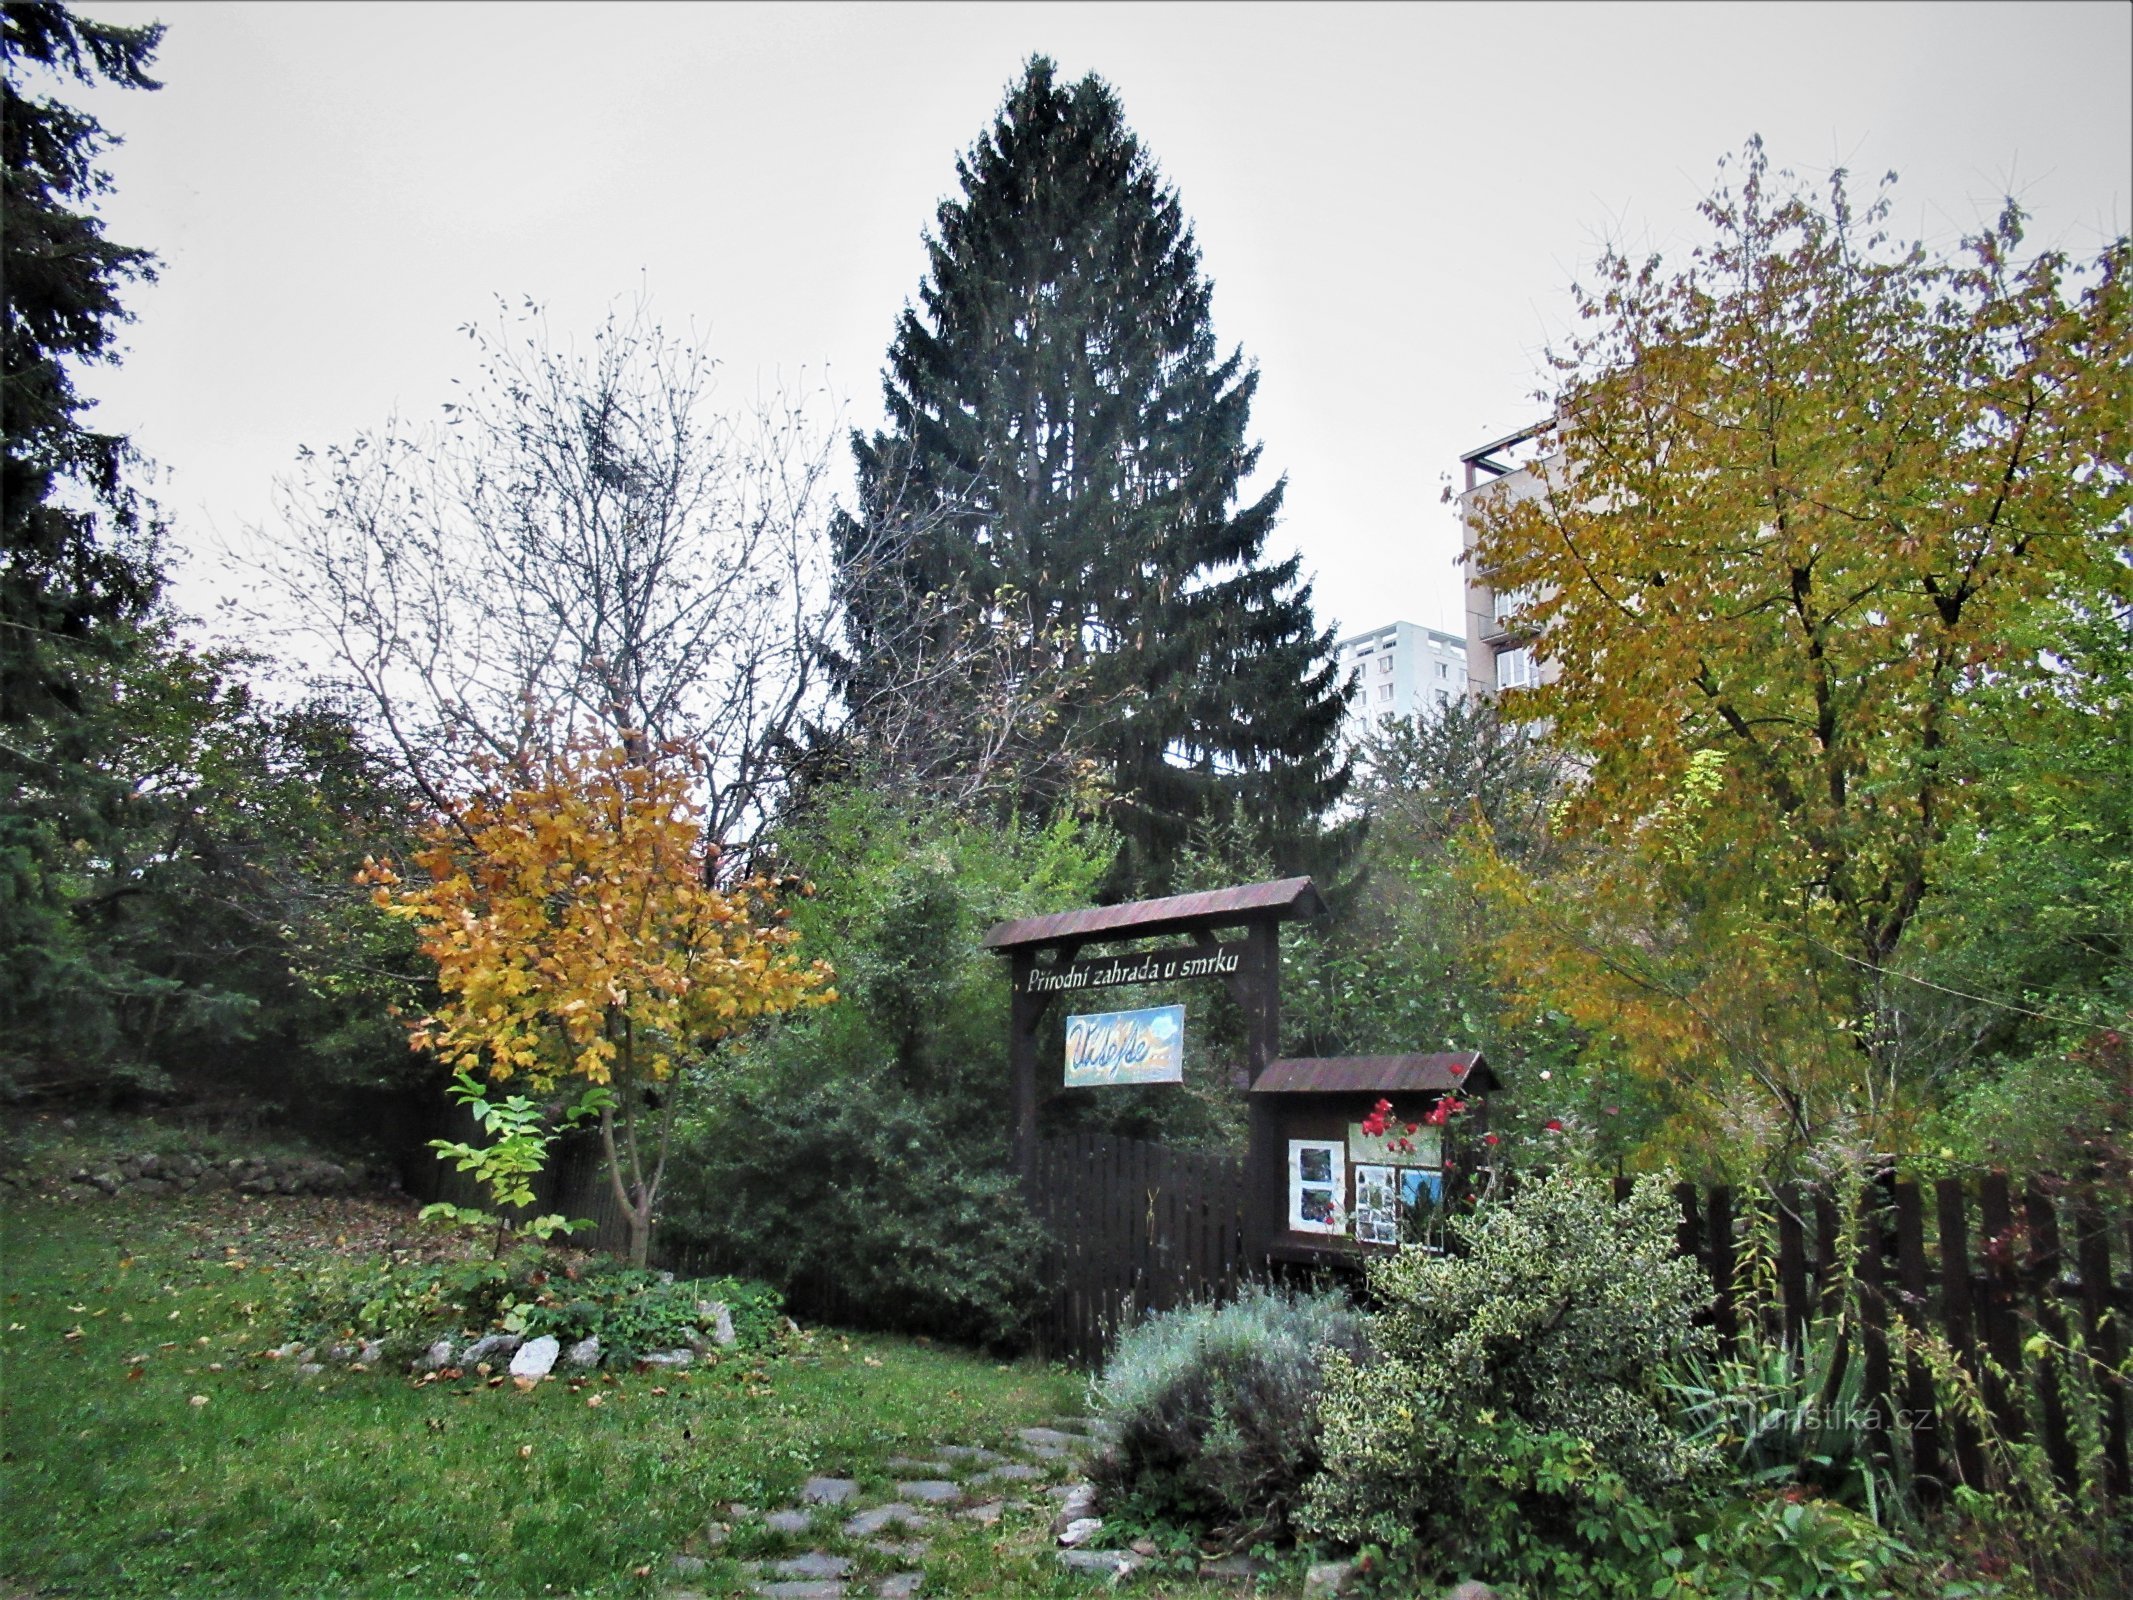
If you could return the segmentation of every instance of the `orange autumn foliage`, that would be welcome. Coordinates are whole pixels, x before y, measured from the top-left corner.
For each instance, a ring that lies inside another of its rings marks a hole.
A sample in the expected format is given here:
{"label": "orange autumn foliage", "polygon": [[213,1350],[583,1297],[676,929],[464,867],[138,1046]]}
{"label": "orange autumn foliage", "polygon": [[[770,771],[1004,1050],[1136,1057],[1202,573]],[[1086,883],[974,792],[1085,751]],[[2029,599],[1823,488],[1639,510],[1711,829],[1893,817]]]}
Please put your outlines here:
{"label": "orange autumn foliage", "polygon": [[404,878],[390,862],[368,861],[360,875],[387,914],[414,923],[422,952],[435,962],[444,1002],[410,1031],[413,1046],[496,1082],[522,1076],[537,1093],[569,1080],[613,1086],[618,1094],[600,1123],[616,1193],[631,1221],[633,1254],[641,1260],[682,1081],[718,1041],[756,1021],[836,999],[829,965],[800,957],[772,882],[759,877],[720,884],[678,749],[649,752],[578,742],[552,758],[538,775],[512,774],[434,823],[412,863],[422,876]]}

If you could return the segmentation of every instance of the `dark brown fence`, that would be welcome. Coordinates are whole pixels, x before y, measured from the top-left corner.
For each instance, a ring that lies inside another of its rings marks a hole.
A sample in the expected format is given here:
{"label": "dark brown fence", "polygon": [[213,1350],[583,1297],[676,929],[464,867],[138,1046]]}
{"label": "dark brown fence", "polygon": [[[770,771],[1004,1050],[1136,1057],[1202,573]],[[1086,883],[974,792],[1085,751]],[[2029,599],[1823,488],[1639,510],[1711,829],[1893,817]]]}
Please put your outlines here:
{"label": "dark brown fence", "polygon": [[1938,1484],[1987,1482],[1984,1440],[1935,1379],[1934,1360],[1952,1357],[1987,1407],[1992,1432],[2003,1442],[2036,1442],[2063,1488],[2075,1487],[2082,1420],[2068,1415],[2069,1388],[2101,1400],[2094,1422],[2108,1493],[2123,1501],[2129,1490],[2127,1327],[2133,1316],[2133,1207],[2121,1189],[1992,1175],[1922,1184],[1904,1179],[1867,1185],[1849,1206],[1829,1189],[1785,1185],[1750,1191],[1677,1185],[1681,1249],[1703,1262],[1714,1283],[1713,1322],[1723,1347],[1733,1348],[1751,1330],[1798,1344],[1818,1318],[1844,1311],[1828,1387],[1832,1393],[1858,1363],[1860,1411],[1871,1418],[1870,1446],[1891,1457],[1900,1427],[1913,1475],[1929,1499]]}
{"label": "dark brown fence", "polygon": [[1116,1331],[1146,1314],[1194,1300],[1220,1299],[1234,1293],[1245,1273],[1242,1244],[1243,1157],[1185,1152],[1138,1140],[1086,1133],[1039,1142],[1031,1198],[1051,1241],[1044,1268],[1051,1298],[1040,1309],[1034,1330],[1039,1350],[1052,1357],[1091,1365],[1100,1360]]}

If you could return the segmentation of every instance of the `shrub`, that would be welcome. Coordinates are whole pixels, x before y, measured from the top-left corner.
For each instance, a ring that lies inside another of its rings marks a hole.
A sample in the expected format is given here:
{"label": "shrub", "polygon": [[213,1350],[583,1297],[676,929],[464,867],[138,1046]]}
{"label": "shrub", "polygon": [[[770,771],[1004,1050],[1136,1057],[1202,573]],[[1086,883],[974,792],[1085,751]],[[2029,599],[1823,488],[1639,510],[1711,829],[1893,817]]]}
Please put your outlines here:
{"label": "shrub", "polygon": [[1093,1476],[1108,1499],[1129,1501],[1140,1511],[1188,1520],[1236,1523],[1268,1533],[1285,1530],[1303,1484],[1318,1465],[1318,1402],[1324,1353],[1332,1348],[1362,1356],[1361,1318],[1335,1294],[1293,1296],[1255,1286],[1224,1305],[1195,1305],[1149,1318],[1123,1335],[1093,1390],[1097,1406],[1116,1433],[1094,1464]]}
{"label": "shrub", "polygon": [[[1559,1172],[1452,1225],[1454,1254],[1439,1257],[1411,1247],[1370,1271],[1379,1308],[1366,1321],[1374,1362],[1329,1355],[1323,1404],[1325,1469],[1313,1483],[1303,1520],[1311,1530],[1346,1543],[1423,1548],[1452,1569],[1475,1554],[1489,1527],[1507,1517],[1529,1531],[1578,1527],[1591,1503],[1637,1501],[1685,1481],[1711,1463],[1712,1453],[1669,1424],[1659,1383],[1666,1363],[1708,1348],[1710,1335],[1692,1321],[1711,1293],[1699,1266],[1674,1254],[1672,1197],[1659,1179],[1643,1178],[1619,1205],[1599,1182]],[[1494,1521],[1476,1521],[1482,1501],[1495,1508]]]}
{"label": "shrub", "polygon": [[681,1348],[712,1333],[711,1321],[697,1308],[708,1301],[726,1304],[739,1350],[762,1349],[774,1343],[782,1323],[782,1300],[777,1291],[761,1283],[735,1278],[667,1281],[666,1274],[619,1266],[596,1268],[572,1281],[550,1281],[548,1294],[525,1310],[520,1322],[527,1338],[551,1334],[566,1344],[597,1336],[606,1362],[626,1362],[651,1352]]}

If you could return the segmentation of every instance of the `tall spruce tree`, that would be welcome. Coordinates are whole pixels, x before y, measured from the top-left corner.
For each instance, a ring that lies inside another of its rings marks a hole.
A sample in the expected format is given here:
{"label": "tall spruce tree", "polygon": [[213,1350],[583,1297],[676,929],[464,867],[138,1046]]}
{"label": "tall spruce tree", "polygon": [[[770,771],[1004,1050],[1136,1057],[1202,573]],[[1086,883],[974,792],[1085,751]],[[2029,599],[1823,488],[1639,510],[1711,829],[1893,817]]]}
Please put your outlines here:
{"label": "tall spruce tree", "polygon": [[[1220,355],[1210,317],[1211,288],[1177,198],[1125,121],[1116,94],[1096,75],[1063,85],[1049,59],[1033,57],[986,135],[957,163],[962,194],[941,204],[917,307],[905,307],[883,374],[890,428],[854,441],[862,508],[837,528],[849,620],[845,691],[862,723],[871,690],[895,675],[915,618],[974,617],[1003,628],[1016,613],[1030,670],[1063,669],[1069,691],[1045,737],[1092,759],[1111,790],[1132,881],[1157,890],[1194,821],[1217,812],[1250,817],[1277,861],[1305,854],[1314,817],[1343,792],[1350,773],[1335,744],[1343,697],[1327,634],[1318,632],[1297,559],[1261,561],[1284,494],[1281,482],[1241,509],[1235,502],[1261,451],[1245,437],[1258,376],[1238,352]],[[951,714],[938,721],[939,738],[966,736]]]}
{"label": "tall spruce tree", "polygon": [[0,140],[5,156],[4,212],[0,212],[0,252],[4,252],[5,311],[0,386],[0,517],[6,536],[0,555],[0,725],[78,709],[78,677],[86,658],[121,650],[155,599],[161,581],[135,493],[126,480],[127,440],[89,427],[73,373],[83,364],[112,359],[118,327],[130,318],[118,299],[123,282],[154,277],[151,253],[108,240],[93,205],[111,186],[97,159],[113,140],[93,116],[35,92],[35,79],[57,76],[143,89],[159,87],[147,74],[162,26],[120,27],[76,16],[57,4],[9,3],[0,9]]}

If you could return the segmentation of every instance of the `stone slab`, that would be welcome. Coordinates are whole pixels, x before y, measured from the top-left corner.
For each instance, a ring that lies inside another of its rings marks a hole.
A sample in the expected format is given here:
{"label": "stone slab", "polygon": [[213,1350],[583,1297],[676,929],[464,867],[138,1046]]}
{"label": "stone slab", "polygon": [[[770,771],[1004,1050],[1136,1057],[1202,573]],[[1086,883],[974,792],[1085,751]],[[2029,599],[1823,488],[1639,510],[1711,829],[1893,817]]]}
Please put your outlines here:
{"label": "stone slab", "polygon": [[810,1477],[802,1486],[799,1499],[806,1504],[841,1505],[855,1499],[860,1489],[856,1481],[848,1478]]}
{"label": "stone slab", "polygon": [[932,1505],[951,1505],[963,1499],[962,1487],[952,1481],[944,1479],[922,1479],[899,1482],[896,1486],[897,1495],[901,1499]]}
{"label": "stone slab", "polygon": [[783,1579],[842,1579],[850,1574],[852,1563],[849,1558],[830,1554],[819,1550],[810,1550],[802,1555],[769,1563],[768,1571],[776,1577]]}
{"label": "stone slab", "polygon": [[891,1526],[901,1526],[908,1529],[922,1529],[928,1525],[928,1518],[914,1506],[900,1502],[890,1502],[858,1512],[842,1525],[846,1537],[860,1539],[876,1536]]}

